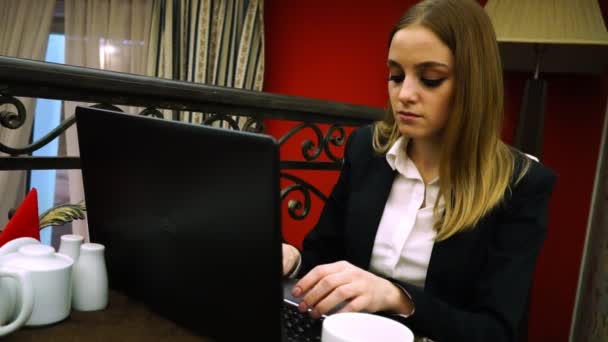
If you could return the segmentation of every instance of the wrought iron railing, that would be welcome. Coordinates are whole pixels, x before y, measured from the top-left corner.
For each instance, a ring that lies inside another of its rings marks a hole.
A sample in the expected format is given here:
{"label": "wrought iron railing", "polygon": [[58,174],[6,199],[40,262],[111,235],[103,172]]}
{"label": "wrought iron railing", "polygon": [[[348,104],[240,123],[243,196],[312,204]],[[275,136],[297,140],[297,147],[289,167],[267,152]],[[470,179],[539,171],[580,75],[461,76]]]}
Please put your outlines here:
{"label": "wrought iron railing", "polygon": [[[344,145],[346,138],[345,127],[365,125],[381,118],[384,113],[381,109],[357,105],[214,86],[65,65],[0,56],[0,104],[8,104],[11,110],[0,112],[0,125],[12,129],[19,129],[30,114],[17,97],[43,98],[93,103],[97,106],[120,110],[116,105],[126,105],[146,108],[139,114],[163,117],[161,110],[171,110],[171,119],[184,121],[184,113],[205,113],[202,123],[208,125],[220,122],[230,129],[239,129],[264,133],[264,119],[277,119],[300,122],[278,140],[281,146],[301,135],[301,131],[309,131],[314,138],[306,138],[301,143],[302,160],[281,160],[281,178],[292,184],[282,189],[281,195],[282,201],[294,191],[302,194],[304,200],[287,200],[290,217],[301,220],[309,213],[311,194],[324,201],[326,196],[313,185],[289,172],[291,170],[338,170],[341,166],[341,158],[331,151]],[[74,116],[69,116],[46,136],[25,146],[8,146],[0,143],[0,151],[10,156],[0,156],[0,170],[69,169],[80,169],[80,159],[74,156],[36,157],[30,155],[65,132],[75,121]],[[246,118],[244,124],[238,125],[238,117]],[[324,131],[319,124],[328,124],[329,128]]]}

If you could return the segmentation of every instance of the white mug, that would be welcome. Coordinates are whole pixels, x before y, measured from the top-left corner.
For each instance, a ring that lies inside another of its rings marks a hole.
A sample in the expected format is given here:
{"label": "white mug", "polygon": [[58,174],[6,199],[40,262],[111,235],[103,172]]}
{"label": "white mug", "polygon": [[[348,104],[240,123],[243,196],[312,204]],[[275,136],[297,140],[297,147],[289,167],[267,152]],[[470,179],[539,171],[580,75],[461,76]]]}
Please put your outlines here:
{"label": "white mug", "polygon": [[414,336],[410,329],[404,325],[385,317],[366,313],[337,313],[329,316],[323,320],[321,342],[375,342],[379,341],[386,342],[414,342]]}

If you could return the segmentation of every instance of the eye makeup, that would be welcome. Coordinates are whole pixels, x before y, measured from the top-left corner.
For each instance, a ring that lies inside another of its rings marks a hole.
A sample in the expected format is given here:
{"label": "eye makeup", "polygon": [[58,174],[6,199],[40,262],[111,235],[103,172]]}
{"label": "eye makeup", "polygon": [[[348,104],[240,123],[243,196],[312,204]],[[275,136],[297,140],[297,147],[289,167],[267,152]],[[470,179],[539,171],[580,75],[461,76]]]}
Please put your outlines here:
{"label": "eye makeup", "polygon": [[445,77],[443,78],[434,79],[420,78],[420,81],[425,87],[430,88],[435,88],[440,86],[446,79]]}
{"label": "eye makeup", "polygon": [[391,81],[397,83],[401,83],[405,79],[405,75],[403,74],[394,74],[390,73],[389,76],[388,81]]}
{"label": "eye makeup", "polygon": [[[419,80],[422,85],[427,88],[436,88],[440,86],[447,78],[446,77],[434,79],[419,77]],[[394,74],[390,73],[388,79],[389,82],[402,83],[405,79],[405,75],[403,74]]]}
{"label": "eye makeup", "polygon": [[[439,87],[448,77],[441,75],[445,72],[442,70],[436,70],[436,68],[447,68],[449,67],[445,64],[434,62],[424,62],[414,66],[418,81],[423,87],[431,89]],[[393,60],[388,59],[387,64],[389,71],[388,81],[399,84],[405,80],[406,76],[400,64]]]}

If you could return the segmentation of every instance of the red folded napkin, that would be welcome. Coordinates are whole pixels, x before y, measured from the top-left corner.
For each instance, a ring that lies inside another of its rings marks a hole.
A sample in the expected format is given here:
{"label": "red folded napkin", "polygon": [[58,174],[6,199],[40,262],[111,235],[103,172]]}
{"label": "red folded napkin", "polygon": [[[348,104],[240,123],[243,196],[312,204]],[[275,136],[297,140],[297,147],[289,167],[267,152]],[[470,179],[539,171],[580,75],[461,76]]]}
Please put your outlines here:
{"label": "red folded napkin", "polygon": [[7,224],[0,234],[0,246],[14,239],[24,237],[31,237],[40,240],[38,209],[37,196],[37,191],[33,187]]}

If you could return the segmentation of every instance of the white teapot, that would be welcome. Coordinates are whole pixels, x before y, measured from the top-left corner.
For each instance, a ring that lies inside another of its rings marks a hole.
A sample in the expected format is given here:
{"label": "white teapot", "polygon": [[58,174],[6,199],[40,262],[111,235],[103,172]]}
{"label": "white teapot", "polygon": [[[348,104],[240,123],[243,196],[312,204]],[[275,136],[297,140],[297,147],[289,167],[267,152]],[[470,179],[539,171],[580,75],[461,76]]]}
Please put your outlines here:
{"label": "white teapot", "polygon": [[[30,281],[26,283],[25,277],[30,277],[25,272],[11,268],[0,268],[0,336],[15,329],[24,324],[29,317],[33,308],[33,292]],[[29,244],[39,244],[40,242],[33,238],[25,237],[12,240],[0,247],[0,258],[5,255],[18,251],[19,247]],[[16,307],[20,307],[18,316]],[[4,325],[8,322],[12,323],[6,326]],[[19,292],[19,287],[23,290]]]}
{"label": "white teapot", "polygon": [[53,247],[40,244],[37,240],[31,239],[36,242],[23,243],[17,248],[15,243],[5,250],[8,244],[0,248],[0,296],[4,304],[0,304],[0,336],[6,335],[23,326],[34,326],[45,325],[61,321],[69,315],[71,308],[71,274],[73,263],[72,258],[56,252]]}

